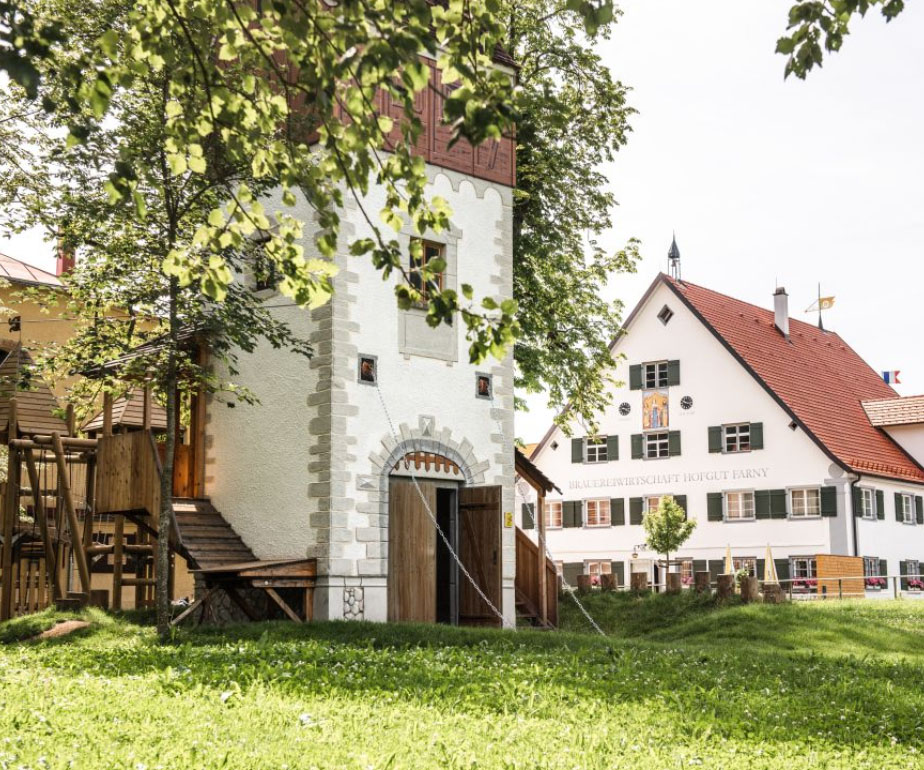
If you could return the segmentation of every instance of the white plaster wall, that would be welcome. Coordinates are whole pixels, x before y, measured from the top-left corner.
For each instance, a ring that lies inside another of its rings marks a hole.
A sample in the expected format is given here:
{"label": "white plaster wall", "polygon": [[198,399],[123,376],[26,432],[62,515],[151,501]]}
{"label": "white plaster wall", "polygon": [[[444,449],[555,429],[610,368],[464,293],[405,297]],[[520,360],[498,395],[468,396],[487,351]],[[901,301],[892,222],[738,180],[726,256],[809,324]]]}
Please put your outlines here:
{"label": "white plaster wall", "polygon": [[856,485],[884,491],[884,501],[885,515],[883,520],[856,519],[858,538],[858,555],[887,559],[888,574],[899,574],[899,561],[914,559],[924,562],[924,526],[915,524],[906,524],[896,520],[894,493],[904,493],[919,496],[924,495],[924,486],[888,480],[876,477],[863,476]]}
{"label": "white plaster wall", "polygon": [[910,424],[893,426],[885,428],[886,432],[916,460],[920,464],[924,465],[924,424]]}
{"label": "white plaster wall", "polygon": [[[262,344],[253,355],[242,354],[237,382],[250,388],[261,400],[261,406],[228,408],[213,399],[208,404],[206,493],[259,558],[317,557],[320,578],[315,610],[318,618],[343,617],[344,588],[364,590],[365,618],[384,620],[386,611],[387,537],[387,485],[382,489],[382,463],[393,447],[391,429],[376,388],[357,382],[357,353],[377,356],[381,393],[400,441],[414,433],[419,438],[423,418],[433,418],[438,440],[457,454],[477,483],[503,486],[503,510],[513,510],[513,391],[511,358],[470,365],[464,327],[457,322],[458,360],[450,361],[400,353],[398,338],[399,314],[394,293],[398,274],[384,281],[367,257],[346,256],[349,241],[372,234],[357,204],[349,203],[344,213],[334,301],[311,313],[294,308],[278,310],[306,337],[314,341],[316,355],[311,362]],[[512,295],[512,193],[508,188],[428,166],[432,194],[444,196],[452,210],[452,234],[458,252],[457,283],[471,283],[477,296],[508,297]],[[514,620],[515,551],[512,527],[502,532],[503,611],[509,622]],[[494,402],[475,397],[476,372],[494,375]],[[374,184],[363,205],[375,222],[385,196]],[[408,227],[396,237],[405,248],[411,232]],[[288,299],[278,295],[267,300],[270,305],[285,304]],[[310,222],[311,214],[304,205],[296,214]],[[430,240],[443,241],[441,233],[428,233]]]}
{"label": "white plaster wall", "polygon": [[[645,542],[643,526],[629,524],[629,498],[670,493],[687,495],[688,515],[697,521],[697,528],[679,555],[699,559],[722,559],[729,544],[734,555],[764,558],[768,542],[772,545],[774,558],[834,551],[847,554],[850,544],[848,478],[803,431],[790,429],[790,417],[664,284],[653,292],[617,345],[616,352],[624,357],[615,376],[626,383],[613,389],[612,405],[601,418],[600,433],[619,436],[619,460],[600,464],[571,464],[571,439],[558,430],[535,459],[539,467],[563,490],[562,500],[625,497],[626,525],[603,528],[569,528],[549,531],[548,540],[554,558],[568,563],[594,559],[628,560],[633,548]],[[838,517],[801,520],[775,519],[740,522],[707,522],[707,492],[818,486],[838,483],[841,488]],[[672,359],[680,360],[680,385],[669,388],[670,430],[681,430],[681,456],[654,460],[631,460],[631,435],[641,433],[641,391],[628,390],[629,364]],[[739,422],[763,422],[765,449],[739,454],[712,454],[708,452],[708,426]],[[665,327],[656,316],[666,303],[676,314]],[[693,409],[683,411],[679,400],[687,395],[693,398]],[[631,413],[624,418],[617,411],[622,402],[631,404]],[[586,435],[586,429],[574,425],[574,436]],[[641,560],[655,556],[642,549]]]}

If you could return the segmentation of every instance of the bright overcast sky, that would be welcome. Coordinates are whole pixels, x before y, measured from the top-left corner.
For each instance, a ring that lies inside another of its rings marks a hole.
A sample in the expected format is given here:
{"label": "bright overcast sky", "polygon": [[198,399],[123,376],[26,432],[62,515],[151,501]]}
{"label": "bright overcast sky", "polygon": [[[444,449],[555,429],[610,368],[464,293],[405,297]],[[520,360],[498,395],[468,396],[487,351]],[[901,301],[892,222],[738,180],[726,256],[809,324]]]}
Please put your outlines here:
{"label": "bright overcast sky", "polygon": [[[791,315],[811,321],[816,317],[801,313],[815,298],[819,280],[824,294],[837,296],[836,306],[825,314],[826,325],[841,334],[876,370],[901,369],[900,394],[924,393],[921,305],[924,300],[924,101],[921,84],[924,80],[924,6],[914,3],[890,26],[873,16],[857,24],[841,51],[803,81],[783,79],[784,58],[773,53],[776,38],[783,32],[789,3],[781,0],[624,0],[624,14],[611,41],[605,44],[605,57],[616,77],[633,88],[629,101],[637,111],[628,145],[608,172],[620,205],[606,243],[616,249],[632,235],[641,239],[644,258],[637,275],[615,279],[605,292],[624,301],[628,312],[665,262],[672,230],[676,230],[686,279],[767,307],[777,282],[789,289]],[[47,268],[51,263],[50,248],[33,235],[0,244],[0,250]],[[518,416],[517,434],[528,441],[540,437],[551,419],[541,398],[532,400],[532,412]]]}

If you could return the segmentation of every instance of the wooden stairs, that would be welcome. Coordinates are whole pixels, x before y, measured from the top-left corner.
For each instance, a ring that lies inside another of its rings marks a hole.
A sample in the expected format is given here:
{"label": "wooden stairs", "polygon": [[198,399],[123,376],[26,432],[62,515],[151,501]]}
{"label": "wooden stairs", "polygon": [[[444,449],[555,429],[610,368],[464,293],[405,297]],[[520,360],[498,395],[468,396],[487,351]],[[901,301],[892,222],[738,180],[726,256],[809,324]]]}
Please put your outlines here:
{"label": "wooden stairs", "polygon": [[176,526],[176,549],[187,561],[191,570],[212,568],[227,564],[234,564],[257,561],[256,556],[229,524],[207,499],[185,498],[173,498],[173,509]]}

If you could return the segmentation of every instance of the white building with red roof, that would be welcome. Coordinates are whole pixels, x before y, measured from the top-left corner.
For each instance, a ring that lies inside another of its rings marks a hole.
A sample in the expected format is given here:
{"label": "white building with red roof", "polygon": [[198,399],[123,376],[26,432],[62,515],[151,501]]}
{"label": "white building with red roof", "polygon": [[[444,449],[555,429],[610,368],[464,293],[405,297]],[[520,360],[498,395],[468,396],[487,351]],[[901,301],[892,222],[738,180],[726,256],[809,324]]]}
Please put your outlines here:
{"label": "white building with red roof", "polygon": [[[661,273],[628,318],[612,350],[621,361],[610,407],[600,418],[597,437],[575,423],[568,434],[554,425],[534,449],[530,457],[564,492],[549,497],[546,513],[548,547],[571,585],[578,574],[614,573],[624,586],[631,572],[647,572],[651,581],[662,584],[664,565],[646,546],[642,519],[666,495],[673,495],[698,525],[677,556],[685,578],[700,570],[722,573],[728,547],[736,563],[762,576],[768,544],[781,579],[815,579],[819,555],[863,556],[865,575],[917,575],[924,558],[924,399],[902,399],[838,334],[789,318],[787,292],[777,289],[770,310]],[[526,528],[534,524],[529,496],[523,493],[517,514]]]}

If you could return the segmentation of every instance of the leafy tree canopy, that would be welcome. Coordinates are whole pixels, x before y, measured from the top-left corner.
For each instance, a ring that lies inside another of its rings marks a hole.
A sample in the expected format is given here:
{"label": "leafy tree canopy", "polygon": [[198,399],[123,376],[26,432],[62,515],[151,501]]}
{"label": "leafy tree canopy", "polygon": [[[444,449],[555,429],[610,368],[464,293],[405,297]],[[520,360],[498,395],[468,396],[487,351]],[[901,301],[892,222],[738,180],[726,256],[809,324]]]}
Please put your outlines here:
{"label": "leafy tree canopy", "polygon": [[890,21],[903,11],[905,6],[904,0],[799,0],[789,10],[788,34],[778,39],[776,51],[788,57],[785,72],[786,77],[792,74],[803,80],[815,66],[821,67],[825,52],[835,52],[840,50],[854,17],[863,17],[876,6],[886,21]]}
{"label": "leafy tree canopy", "polygon": [[663,554],[668,562],[670,553],[674,553],[688,540],[696,526],[696,520],[688,519],[684,510],[671,496],[663,496],[656,511],[646,513],[643,519],[643,523],[648,547],[655,552]]}

